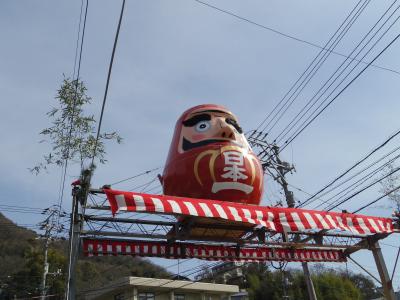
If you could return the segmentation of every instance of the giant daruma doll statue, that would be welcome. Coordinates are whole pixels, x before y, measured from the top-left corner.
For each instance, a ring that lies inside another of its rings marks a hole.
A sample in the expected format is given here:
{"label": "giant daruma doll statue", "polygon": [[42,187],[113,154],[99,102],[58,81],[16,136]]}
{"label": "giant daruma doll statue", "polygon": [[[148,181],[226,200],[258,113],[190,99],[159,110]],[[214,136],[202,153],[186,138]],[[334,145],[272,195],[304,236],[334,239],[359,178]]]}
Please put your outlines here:
{"label": "giant daruma doll statue", "polygon": [[219,105],[207,104],[194,107],[186,111],[177,121],[173,138],[161,180],[164,194],[167,195],[196,198],[211,199],[259,205],[263,189],[263,171],[260,163],[250,147],[235,116],[227,109]]}

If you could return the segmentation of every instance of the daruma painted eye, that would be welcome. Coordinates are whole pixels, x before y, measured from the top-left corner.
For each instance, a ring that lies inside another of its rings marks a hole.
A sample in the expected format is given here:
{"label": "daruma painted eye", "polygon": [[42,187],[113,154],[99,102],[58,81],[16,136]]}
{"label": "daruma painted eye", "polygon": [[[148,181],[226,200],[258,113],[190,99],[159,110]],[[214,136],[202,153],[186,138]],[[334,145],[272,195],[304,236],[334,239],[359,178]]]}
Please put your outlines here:
{"label": "daruma painted eye", "polygon": [[195,130],[198,132],[204,132],[208,130],[211,126],[211,125],[209,121],[202,121],[198,123],[197,123],[195,127]]}

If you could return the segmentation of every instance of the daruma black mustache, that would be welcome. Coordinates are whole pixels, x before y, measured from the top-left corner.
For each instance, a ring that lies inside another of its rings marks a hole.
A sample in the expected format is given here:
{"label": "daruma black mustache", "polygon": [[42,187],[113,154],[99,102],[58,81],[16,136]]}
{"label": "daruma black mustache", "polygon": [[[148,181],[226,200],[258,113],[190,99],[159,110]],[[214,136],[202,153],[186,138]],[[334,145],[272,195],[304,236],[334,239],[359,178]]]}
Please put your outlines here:
{"label": "daruma black mustache", "polygon": [[199,142],[193,143],[189,141],[183,137],[182,145],[182,149],[185,151],[191,150],[191,149],[203,146],[208,145],[208,144],[229,142],[230,143],[237,144],[239,147],[240,145],[233,141],[230,141],[222,139],[212,139],[204,140]]}

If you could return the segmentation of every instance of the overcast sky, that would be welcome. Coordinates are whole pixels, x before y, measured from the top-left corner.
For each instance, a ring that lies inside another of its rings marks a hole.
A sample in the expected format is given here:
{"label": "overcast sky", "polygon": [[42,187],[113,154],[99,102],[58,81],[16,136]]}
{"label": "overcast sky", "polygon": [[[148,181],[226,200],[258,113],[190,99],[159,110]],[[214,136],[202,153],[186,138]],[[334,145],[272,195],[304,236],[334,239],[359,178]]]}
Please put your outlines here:
{"label": "overcast sky", "polygon": [[[141,1],[127,0],[126,7],[117,49],[103,124],[103,131],[118,131],[124,139],[123,145],[106,144],[108,164],[97,166],[92,185],[97,186],[116,181],[164,164],[176,120],[184,110],[197,104],[212,103],[225,105],[237,115],[245,131],[254,130],[284,95],[320,50],[308,44],[293,40],[228,15],[192,0],[163,0]],[[0,48],[1,126],[3,130],[0,165],[1,204],[44,208],[56,202],[59,194],[60,169],[50,167],[49,172],[34,176],[27,171],[50,149],[47,143],[38,143],[41,139],[38,133],[50,124],[45,113],[56,104],[54,97],[64,75],[72,77],[81,1],[50,1],[0,1],[0,36],[2,43]],[[282,153],[283,159],[295,164],[297,172],[287,178],[290,183],[309,193],[315,192],[399,128],[398,114],[400,110],[399,91],[400,73],[371,67],[362,75]],[[270,1],[208,0],[209,3],[266,26],[317,45],[324,45],[358,1]],[[96,0],[89,3],[86,32],[83,50],[81,76],[94,103],[88,110],[98,118],[105,86],[107,71],[121,2]],[[382,0],[370,2],[336,50],[347,55],[393,1]],[[333,54],[295,104],[293,109],[271,133],[273,137],[284,128],[290,119],[309,99],[345,58]],[[395,43],[374,64],[400,72],[399,43]],[[362,194],[344,206],[350,211],[380,196],[377,188]],[[262,204],[269,205],[282,198],[278,187],[267,178],[265,195]],[[396,24],[364,60],[369,61],[399,32],[400,26]],[[8,217],[20,224],[35,224],[43,216],[5,212]],[[79,173],[78,166],[72,166],[67,173],[67,186],[63,206],[70,210],[69,184]],[[382,207],[365,210],[366,214],[390,216],[389,202],[385,200]],[[385,245],[384,250],[391,272],[396,249]],[[150,176],[122,184],[117,188],[130,189],[150,179]],[[368,268],[374,269],[370,253],[358,256]],[[306,194],[294,189],[296,200],[305,200]],[[390,237],[385,242],[399,247],[398,237]],[[395,139],[381,155],[398,145],[399,139]],[[396,287],[400,284],[400,275],[395,278]]]}

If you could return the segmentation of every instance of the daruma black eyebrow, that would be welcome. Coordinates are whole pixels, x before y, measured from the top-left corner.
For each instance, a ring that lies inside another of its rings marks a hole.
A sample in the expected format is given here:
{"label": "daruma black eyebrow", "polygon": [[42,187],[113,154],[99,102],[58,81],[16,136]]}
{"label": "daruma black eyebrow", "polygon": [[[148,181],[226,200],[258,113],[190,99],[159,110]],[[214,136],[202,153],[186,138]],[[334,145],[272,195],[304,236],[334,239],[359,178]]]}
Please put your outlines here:
{"label": "daruma black eyebrow", "polygon": [[231,114],[225,111],[219,110],[204,110],[202,111],[195,112],[192,114],[197,114],[211,112],[218,113]]}
{"label": "daruma black eyebrow", "polygon": [[236,120],[230,118],[226,118],[226,123],[227,123],[231,125],[241,134],[243,133],[243,130],[242,129],[238,124]]}
{"label": "daruma black eyebrow", "polygon": [[208,114],[198,114],[200,115],[196,115],[182,122],[182,124],[186,127],[190,127],[194,126],[201,121],[210,120],[211,120],[211,116]]}

